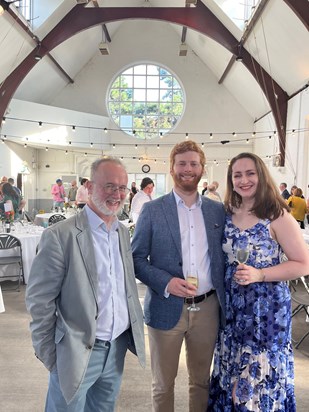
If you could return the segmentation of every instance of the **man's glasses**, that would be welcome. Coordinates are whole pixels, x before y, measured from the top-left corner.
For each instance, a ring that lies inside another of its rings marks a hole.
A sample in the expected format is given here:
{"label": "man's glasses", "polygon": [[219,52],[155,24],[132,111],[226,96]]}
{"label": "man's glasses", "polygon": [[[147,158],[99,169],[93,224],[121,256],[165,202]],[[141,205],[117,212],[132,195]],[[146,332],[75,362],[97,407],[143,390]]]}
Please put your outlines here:
{"label": "man's glasses", "polygon": [[124,186],[119,186],[112,184],[107,184],[103,186],[100,185],[107,194],[112,194],[117,191],[119,191],[120,194],[124,194],[127,195],[130,191],[130,189],[123,185]]}

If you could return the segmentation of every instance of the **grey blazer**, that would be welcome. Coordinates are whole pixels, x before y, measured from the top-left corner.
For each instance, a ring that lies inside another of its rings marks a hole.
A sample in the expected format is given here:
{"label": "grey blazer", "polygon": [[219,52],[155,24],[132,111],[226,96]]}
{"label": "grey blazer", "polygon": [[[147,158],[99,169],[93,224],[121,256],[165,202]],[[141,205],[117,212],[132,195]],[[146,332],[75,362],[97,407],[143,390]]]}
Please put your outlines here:
{"label": "grey blazer", "polygon": [[[182,267],[182,256],[180,230],[176,202],[173,192],[145,204],[137,222],[132,243],[133,257],[136,275],[138,279],[148,286],[144,304],[145,323],[152,327],[164,330],[168,330],[174,327],[180,319],[183,306],[183,298],[171,295],[167,298],[164,297],[165,288],[172,277],[184,278]],[[221,320],[223,325],[225,318],[224,267],[224,260],[222,248],[222,240],[225,218],[225,213],[223,204],[202,196],[202,209],[205,225],[209,249],[209,255],[211,263],[211,278],[221,306]]]}
{"label": "grey blazer", "polygon": [[[98,311],[98,279],[92,237],[86,213],[82,212],[45,230],[41,239],[39,252],[34,261],[32,266],[26,293],[26,305],[32,317],[30,325],[35,353],[49,371],[57,367],[61,389],[68,404],[77,392],[85,374],[96,336],[96,322]],[[135,279],[129,235],[127,230],[123,225],[119,224],[120,249],[124,268],[129,316],[131,325],[128,331],[128,346],[138,357],[143,367],[145,363],[144,338],[142,310],[139,301]]]}

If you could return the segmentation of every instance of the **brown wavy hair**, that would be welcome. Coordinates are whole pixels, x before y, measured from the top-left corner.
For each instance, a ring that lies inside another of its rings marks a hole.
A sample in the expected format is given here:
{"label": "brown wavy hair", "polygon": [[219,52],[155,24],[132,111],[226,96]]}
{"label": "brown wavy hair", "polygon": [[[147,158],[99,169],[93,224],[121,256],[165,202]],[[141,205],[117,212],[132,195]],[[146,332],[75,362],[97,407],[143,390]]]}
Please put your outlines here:
{"label": "brown wavy hair", "polygon": [[170,170],[172,170],[174,166],[175,162],[175,155],[185,153],[189,151],[197,152],[199,154],[200,160],[203,170],[204,170],[206,162],[206,158],[204,153],[197,143],[191,140],[186,140],[175,145],[172,150],[170,154]]}
{"label": "brown wavy hair", "polygon": [[233,190],[232,175],[232,169],[236,161],[246,158],[251,159],[254,163],[257,171],[258,181],[254,204],[250,211],[255,214],[258,218],[274,220],[283,214],[284,210],[290,211],[290,208],[282,197],[265,164],[261,158],[252,153],[244,152],[233,158],[230,163],[228,168],[226,190],[224,202],[227,212],[233,214],[233,208],[239,208],[242,203],[242,197]]}

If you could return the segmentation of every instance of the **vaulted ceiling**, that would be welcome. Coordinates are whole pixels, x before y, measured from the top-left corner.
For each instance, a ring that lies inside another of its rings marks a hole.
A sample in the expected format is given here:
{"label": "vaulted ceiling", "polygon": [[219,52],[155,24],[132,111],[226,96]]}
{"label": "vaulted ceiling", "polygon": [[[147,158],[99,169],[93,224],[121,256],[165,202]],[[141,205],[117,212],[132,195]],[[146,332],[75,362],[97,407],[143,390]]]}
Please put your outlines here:
{"label": "vaulted ceiling", "polygon": [[[0,18],[0,48],[1,54],[0,77],[0,118],[5,116],[7,108],[12,98],[46,104],[52,104],[57,94],[64,88],[73,83],[76,76],[98,52],[98,44],[102,39],[102,29],[105,41],[109,42],[114,54],[118,52],[113,47],[113,39],[122,24],[133,20],[137,26],[141,20],[150,19],[164,22],[172,27],[179,35],[179,43],[185,43],[215,75],[219,84],[223,84],[245,109],[253,119],[259,119],[271,110],[280,136],[280,143],[284,144],[286,122],[289,99],[308,86],[309,74],[309,2],[305,0],[262,0],[253,8],[243,32],[219,6],[230,1],[218,0],[197,0],[196,5],[187,0],[101,0],[82,3],[74,0],[41,0],[38,21],[32,28],[18,13],[13,4],[8,7],[7,2],[0,0],[6,10]],[[153,36],[153,43],[156,44],[156,32],[152,24]],[[129,40],[122,38],[123,45]],[[133,46],[128,43],[128,50]],[[43,60],[37,60],[38,55]]]}

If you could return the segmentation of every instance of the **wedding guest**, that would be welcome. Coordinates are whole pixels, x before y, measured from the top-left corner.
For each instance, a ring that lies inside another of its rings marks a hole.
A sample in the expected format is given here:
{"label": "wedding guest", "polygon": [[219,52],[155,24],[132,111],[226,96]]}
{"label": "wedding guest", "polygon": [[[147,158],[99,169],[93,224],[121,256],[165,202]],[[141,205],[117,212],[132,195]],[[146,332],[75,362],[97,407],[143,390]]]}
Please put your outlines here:
{"label": "wedding guest", "polygon": [[297,188],[293,190],[293,195],[292,195],[287,199],[287,203],[291,209],[291,214],[296,220],[299,224],[302,230],[303,229],[305,228],[304,221],[307,210],[307,206],[306,201],[303,196],[301,188]]}
{"label": "wedding guest", "polygon": [[[289,212],[289,208],[277,189],[264,162],[257,156],[251,153],[242,153],[232,159],[228,167],[225,203],[227,213],[224,233],[223,248],[225,255],[226,325],[220,332],[216,346],[208,412],[237,411],[247,412],[252,411],[274,412],[275,411],[296,412],[293,377],[293,351],[291,341],[291,301],[289,287],[287,281],[309,273],[309,254],[298,225]],[[284,252],[287,258],[283,261],[282,256]]]}
{"label": "wedding guest", "polygon": [[151,194],[152,194],[154,187],[154,183],[152,179],[148,177],[144,177],[142,181],[140,187],[140,191],[136,193],[134,197],[133,198],[131,206],[131,214],[133,223],[136,223],[138,219],[144,204],[152,200]]}
{"label": "wedding guest", "polygon": [[80,187],[77,189],[76,198],[76,203],[78,208],[81,209],[87,204],[88,200],[88,190],[87,185],[88,179],[86,178],[82,178]]}
{"label": "wedding guest", "polygon": [[116,158],[100,158],[91,165],[91,180],[86,182],[89,195],[88,203],[81,212],[67,219],[60,225],[53,225],[43,232],[38,253],[33,263],[26,291],[26,304],[32,318],[30,326],[33,344],[37,358],[41,360],[50,373],[45,412],[63,412],[100,411],[111,412],[115,410],[115,404],[119,393],[127,348],[137,355],[143,366],[145,362],[143,320],[134,274],[132,255],[128,230],[117,220],[117,214],[123,205],[128,192],[127,185],[128,177],[123,164]]}
{"label": "wedding guest", "polygon": [[[183,341],[185,342],[189,383],[189,411],[205,412],[208,398],[210,369],[219,325],[220,304],[224,310],[224,263],[221,245],[225,213],[222,203],[216,202],[198,194],[198,184],[204,173],[206,159],[204,152],[196,142],[188,140],[175,145],[170,155],[170,173],[175,184],[172,192],[155,200],[145,203],[137,222],[132,241],[133,254],[136,277],[148,287],[144,305],[145,321],[148,327],[152,377],[152,410],[158,412],[174,412],[174,387],[178,369],[180,353]],[[190,274],[195,274],[199,282],[194,284],[189,282]],[[198,311],[192,311],[193,304]]]}
{"label": "wedding guest", "polygon": [[53,200],[53,208],[58,208],[63,209],[64,205],[65,193],[64,187],[62,183],[62,181],[60,178],[56,180],[56,184],[53,185],[51,191],[52,196]]}
{"label": "wedding guest", "polygon": [[68,200],[70,203],[70,205],[74,205],[76,200],[76,196],[78,188],[77,189],[77,184],[76,180],[72,180],[71,182],[71,186],[68,193]]}

